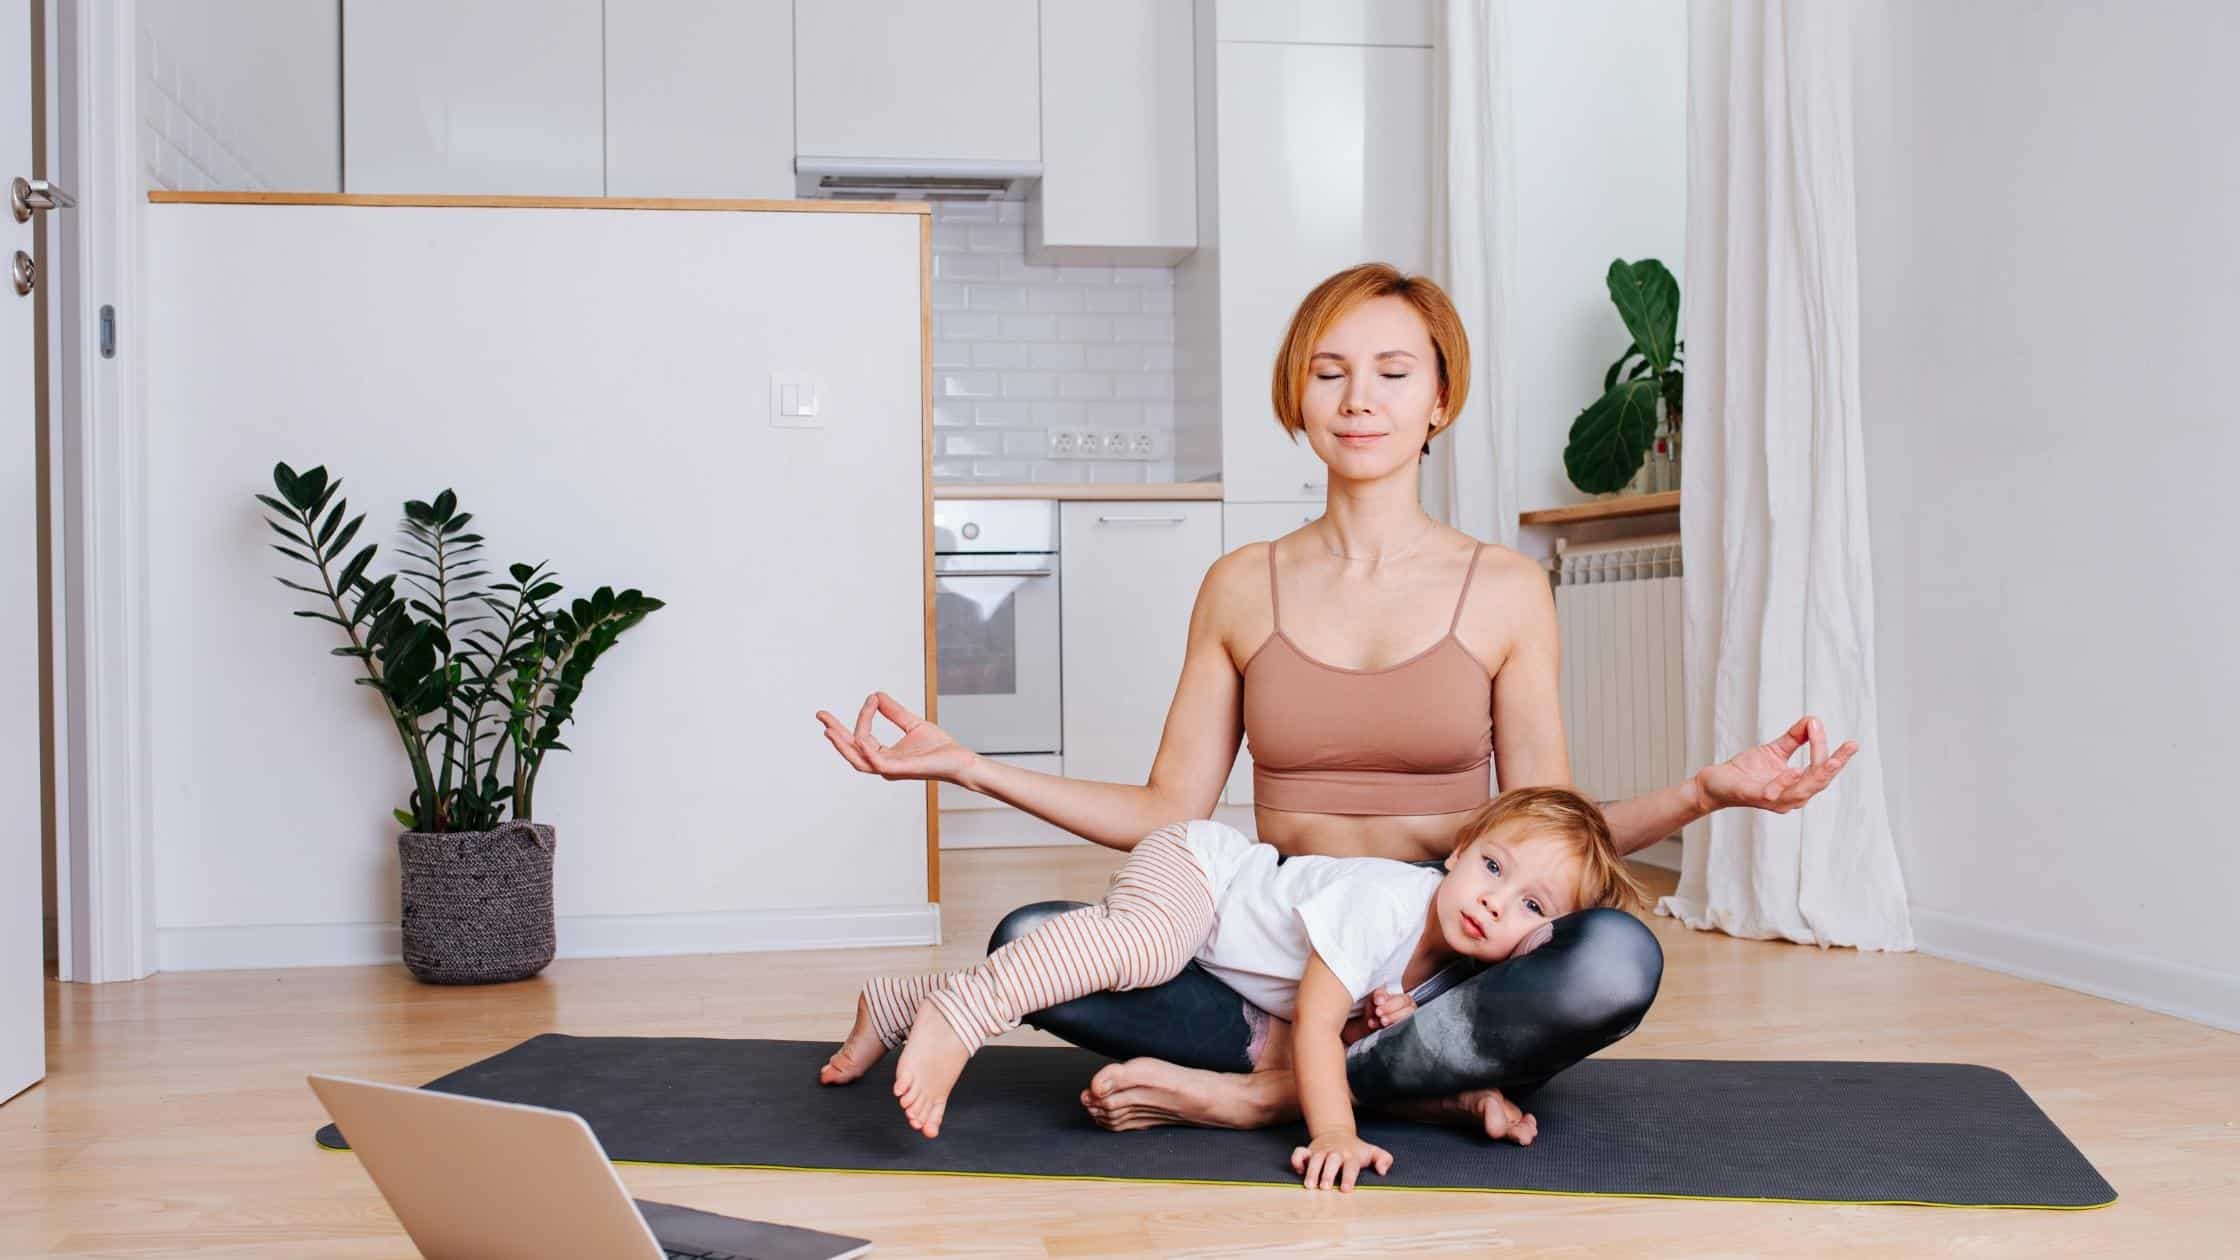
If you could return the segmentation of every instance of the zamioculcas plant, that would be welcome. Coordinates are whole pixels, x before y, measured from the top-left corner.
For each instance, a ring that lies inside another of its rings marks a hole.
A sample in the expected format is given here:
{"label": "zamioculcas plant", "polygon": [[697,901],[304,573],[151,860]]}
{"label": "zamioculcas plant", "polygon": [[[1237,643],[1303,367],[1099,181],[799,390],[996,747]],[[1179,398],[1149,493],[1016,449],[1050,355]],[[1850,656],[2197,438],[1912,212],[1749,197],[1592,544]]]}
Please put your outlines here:
{"label": "zamioculcas plant", "polygon": [[[380,694],[404,749],[414,784],[408,808],[394,810],[397,821],[413,832],[481,831],[498,825],[509,801],[513,820],[531,820],[534,788],[547,752],[567,749],[560,739],[592,667],[622,633],[664,604],[637,591],[604,587],[563,607],[555,603],[562,589],[543,565],[511,564],[507,581],[483,587],[482,542],[451,491],[405,504],[406,568],[374,579],[367,571],[379,548],[372,543],[343,558],[361,525],[322,466],[298,474],[281,462],[272,473],[278,496],[256,495],[273,514],[267,524],[287,542],[274,548],[317,574],[316,586],[277,578],[287,588],[311,596],[319,606],[294,613],[336,625],[349,642],[332,652],[358,662],[358,682]],[[501,775],[501,760],[510,752],[512,765]]]}
{"label": "zamioculcas plant", "polygon": [[1607,274],[1607,287],[1633,342],[1605,374],[1604,394],[1576,417],[1563,458],[1569,479],[1582,490],[1597,495],[1622,489],[1640,469],[1654,439],[1660,407],[1675,432],[1681,423],[1684,393],[1684,341],[1676,339],[1680,297],[1677,282],[1661,262],[1649,258],[1632,264],[1614,259]]}

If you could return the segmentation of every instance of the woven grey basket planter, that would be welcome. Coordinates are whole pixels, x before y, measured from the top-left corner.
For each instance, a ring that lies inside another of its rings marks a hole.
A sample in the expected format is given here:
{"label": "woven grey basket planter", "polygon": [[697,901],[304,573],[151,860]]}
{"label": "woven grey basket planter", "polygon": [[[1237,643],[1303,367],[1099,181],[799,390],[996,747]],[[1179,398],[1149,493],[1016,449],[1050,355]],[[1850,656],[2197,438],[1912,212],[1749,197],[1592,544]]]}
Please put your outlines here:
{"label": "woven grey basket planter", "polygon": [[553,860],[556,832],[549,824],[513,821],[487,832],[401,833],[398,842],[402,879],[402,948],[404,964],[419,980],[439,984],[481,984],[521,980],[539,973],[554,957]]}

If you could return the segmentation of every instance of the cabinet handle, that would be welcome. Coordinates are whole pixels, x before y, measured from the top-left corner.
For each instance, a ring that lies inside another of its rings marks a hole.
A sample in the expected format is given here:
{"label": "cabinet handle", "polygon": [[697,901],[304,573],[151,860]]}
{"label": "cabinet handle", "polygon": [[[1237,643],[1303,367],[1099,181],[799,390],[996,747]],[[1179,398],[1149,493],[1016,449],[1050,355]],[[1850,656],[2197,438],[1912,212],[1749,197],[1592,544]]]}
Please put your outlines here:
{"label": "cabinet handle", "polygon": [[1140,516],[1123,516],[1101,515],[1097,518],[1100,524],[1137,525],[1182,524],[1187,518],[1182,515]]}
{"label": "cabinet handle", "polygon": [[1054,576],[1054,571],[1047,568],[1035,569],[935,570],[936,579],[1011,577],[1015,578],[1044,578]]}
{"label": "cabinet handle", "polygon": [[1303,482],[1303,490],[1314,492],[1318,492],[1325,491],[1327,484],[1326,480],[1308,481]]}

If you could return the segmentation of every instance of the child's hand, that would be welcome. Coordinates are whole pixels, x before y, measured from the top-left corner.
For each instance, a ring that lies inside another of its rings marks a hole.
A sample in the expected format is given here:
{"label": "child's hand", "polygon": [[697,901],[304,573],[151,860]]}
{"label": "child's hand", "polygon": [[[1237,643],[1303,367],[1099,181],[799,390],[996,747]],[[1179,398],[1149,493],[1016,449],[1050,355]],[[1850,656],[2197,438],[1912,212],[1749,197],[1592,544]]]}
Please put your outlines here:
{"label": "child's hand", "polygon": [[1383,989],[1372,993],[1370,1003],[1365,1013],[1367,1026],[1372,1030],[1389,1027],[1408,1019],[1417,1009],[1417,1005],[1408,994],[1390,989]]}
{"label": "child's hand", "polygon": [[1291,1159],[1293,1170],[1304,1175],[1304,1187],[1311,1189],[1335,1187],[1348,1192],[1354,1188],[1358,1172],[1366,1166],[1381,1175],[1388,1173],[1394,1158],[1389,1152],[1350,1133],[1334,1133],[1315,1137],[1310,1145],[1294,1148]]}

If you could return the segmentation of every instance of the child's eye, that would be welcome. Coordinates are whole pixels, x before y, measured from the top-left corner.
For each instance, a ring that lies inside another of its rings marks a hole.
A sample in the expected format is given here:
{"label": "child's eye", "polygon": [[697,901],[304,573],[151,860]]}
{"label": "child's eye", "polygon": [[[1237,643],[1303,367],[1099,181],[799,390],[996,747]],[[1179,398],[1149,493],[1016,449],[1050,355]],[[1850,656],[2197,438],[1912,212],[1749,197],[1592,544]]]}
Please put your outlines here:
{"label": "child's eye", "polygon": [[1546,917],[1544,911],[1536,899],[1530,899],[1528,898],[1525,903],[1528,908],[1534,913]]}
{"label": "child's eye", "polygon": [[1490,872],[1496,875],[1500,874],[1500,868],[1497,861],[1493,857],[1489,856],[1484,859],[1486,866]]}

